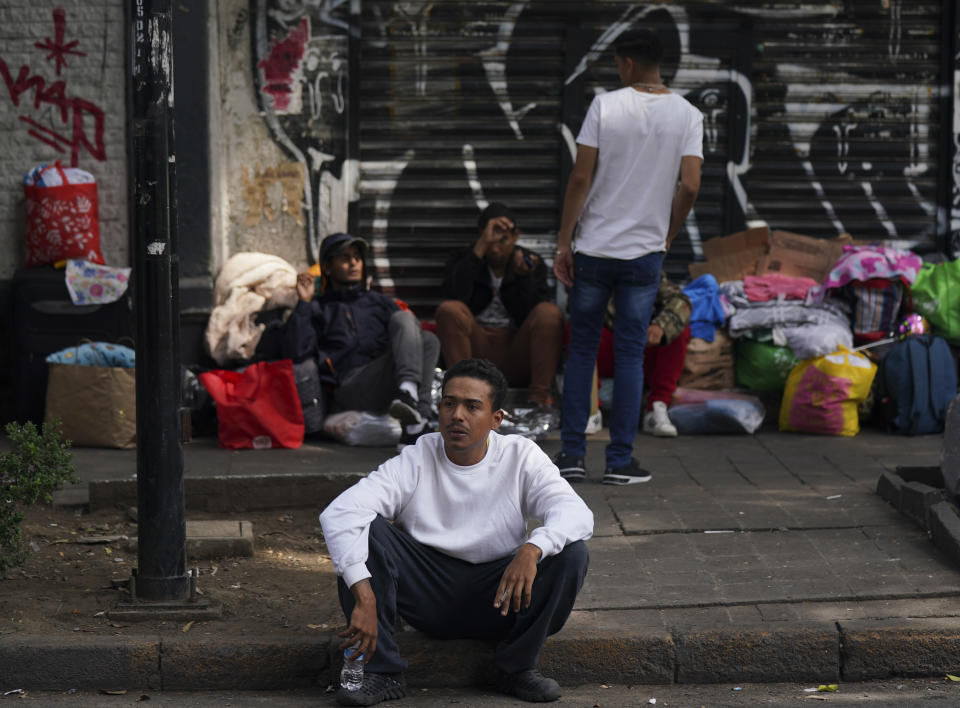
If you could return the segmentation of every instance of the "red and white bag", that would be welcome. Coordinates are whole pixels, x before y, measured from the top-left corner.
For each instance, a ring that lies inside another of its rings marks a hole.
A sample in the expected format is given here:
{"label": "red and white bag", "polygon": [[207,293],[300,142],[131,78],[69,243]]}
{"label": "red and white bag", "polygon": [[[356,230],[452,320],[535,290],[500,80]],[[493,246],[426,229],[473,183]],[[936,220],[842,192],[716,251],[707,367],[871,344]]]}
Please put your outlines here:
{"label": "red and white bag", "polygon": [[40,165],[30,170],[24,177],[26,224],[25,266],[30,267],[46,265],[68,259],[81,259],[103,264],[100,246],[97,186],[92,174],[76,168],[63,168],[59,160],[53,165]]}

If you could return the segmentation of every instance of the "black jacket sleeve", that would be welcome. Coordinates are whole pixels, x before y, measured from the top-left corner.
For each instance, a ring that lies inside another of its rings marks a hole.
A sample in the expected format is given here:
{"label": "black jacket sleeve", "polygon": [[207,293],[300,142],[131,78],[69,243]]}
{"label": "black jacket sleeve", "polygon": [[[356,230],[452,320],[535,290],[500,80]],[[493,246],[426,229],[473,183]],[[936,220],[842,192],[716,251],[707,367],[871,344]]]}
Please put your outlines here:
{"label": "black jacket sleeve", "polygon": [[457,250],[451,254],[446,263],[446,274],[441,287],[441,297],[446,300],[457,300],[465,303],[475,315],[484,309],[492,298],[493,293],[489,285],[489,277],[487,265],[483,260],[478,259],[471,246]]}
{"label": "black jacket sleeve", "polygon": [[318,331],[321,335],[325,327],[322,307],[318,300],[314,299],[309,302],[299,301],[294,310],[286,322],[282,346],[284,358],[291,358],[296,364],[310,357],[315,357],[322,374],[327,367],[325,363],[327,356],[319,347]]}

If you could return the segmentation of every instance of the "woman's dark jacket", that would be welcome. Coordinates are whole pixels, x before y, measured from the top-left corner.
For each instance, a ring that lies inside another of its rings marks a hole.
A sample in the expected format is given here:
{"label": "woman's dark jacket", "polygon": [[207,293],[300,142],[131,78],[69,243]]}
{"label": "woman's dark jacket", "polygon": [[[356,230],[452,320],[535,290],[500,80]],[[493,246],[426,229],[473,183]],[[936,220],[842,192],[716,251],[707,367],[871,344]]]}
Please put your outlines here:
{"label": "woman's dark jacket", "polygon": [[323,381],[336,384],[347,371],[366,364],[386,352],[389,345],[388,334],[388,320],[399,308],[395,302],[381,293],[363,289],[358,285],[346,288],[332,289],[308,302],[300,301],[286,323],[284,343],[284,356],[299,362],[311,356],[315,356]]}

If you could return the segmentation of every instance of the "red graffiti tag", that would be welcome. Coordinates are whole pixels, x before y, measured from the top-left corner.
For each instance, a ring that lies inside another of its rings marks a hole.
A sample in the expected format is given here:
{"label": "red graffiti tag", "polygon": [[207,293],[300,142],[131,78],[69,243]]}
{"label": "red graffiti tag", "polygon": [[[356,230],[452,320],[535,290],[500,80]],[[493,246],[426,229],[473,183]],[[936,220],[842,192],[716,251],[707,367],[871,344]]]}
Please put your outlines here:
{"label": "red graffiti tag", "polygon": [[66,55],[86,56],[86,53],[73,49],[79,44],[79,40],[73,40],[64,44],[66,25],[66,11],[62,8],[53,9],[54,30],[54,39],[45,38],[43,42],[36,42],[34,46],[40,49],[49,50],[49,54],[45,57],[48,61],[54,58],[57,76],[61,74],[61,68],[66,66]]}
{"label": "red graffiti tag", "polygon": [[289,105],[296,73],[300,66],[309,36],[309,21],[305,18],[285,37],[274,41],[269,56],[258,63],[258,67],[263,71],[263,92],[272,95],[274,108],[278,112],[285,111]]}
{"label": "red graffiti tag", "polygon": [[[103,110],[91,102],[80,98],[67,96],[65,82],[61,80],[55,81],[48,86],[44,78],[36,74],[30,75],[31,68],[23,65],[14,79],[4,60],[0,58],[0,74],[14,106],[19,106],[22,95],[33,92],[33,109],[39,109],[45,105],[58,109],[60,121],[68,127],[65,135],[40,123],[31,117],[19,116],[19,120],[30,126],[29,135],[62,153],[69,148],[72,167],[77,165],[80,150],[85,149],[97,161],[107,160],[103,139],[105,116]],[[92,120],[93,140],[88,137],[86,124]]]}

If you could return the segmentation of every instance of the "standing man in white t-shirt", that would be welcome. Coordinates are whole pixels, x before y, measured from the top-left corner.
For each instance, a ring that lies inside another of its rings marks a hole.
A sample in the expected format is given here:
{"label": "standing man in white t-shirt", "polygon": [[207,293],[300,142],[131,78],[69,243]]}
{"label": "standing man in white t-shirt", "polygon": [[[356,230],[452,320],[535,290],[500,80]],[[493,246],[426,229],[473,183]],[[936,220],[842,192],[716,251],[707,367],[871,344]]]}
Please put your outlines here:
{"label": "standing man in white t-shirt", "polygon": [[[593,370],[607,301],[613,295],[618,318],[613,348],[616,363],[610,433],[603,483],[628,484],[648,481],[652,476],[631,455],[641,413],[644,347],[665,254],[693,206],[699,190],[702,159],[702,114],[681,96],[668,90],[660,75],[662,43],[652,31],[634,30],[623,34],[615,43],[615,60],[623,88],[598,95],[592,102],[577,139],[578,150],[564,200],[554,268],[557,278],[572,289],[569,302],[571,335],[562,402],[562,450],[556,461],[562,475],[572,482],[585,479],[585,435]],[[580,229],[574,242],[574,230],[579,220]]]}

